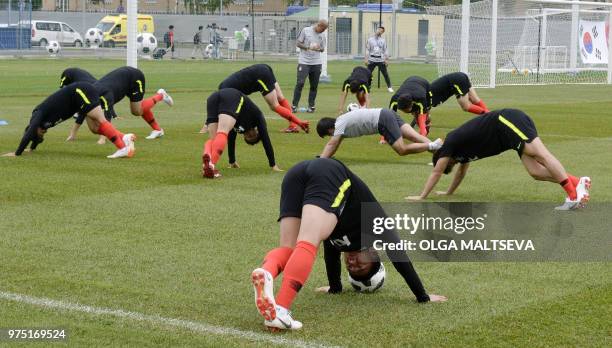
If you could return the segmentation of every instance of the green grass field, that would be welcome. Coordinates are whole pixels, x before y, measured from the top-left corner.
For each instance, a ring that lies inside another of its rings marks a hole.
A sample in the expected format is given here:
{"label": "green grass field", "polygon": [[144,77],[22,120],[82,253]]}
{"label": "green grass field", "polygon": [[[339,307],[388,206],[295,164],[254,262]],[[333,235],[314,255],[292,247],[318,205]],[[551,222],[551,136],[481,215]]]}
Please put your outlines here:
{"label": "green grass field", "polygon": [[[66,327],[70,346],[267,346],[275,343],[287,345],[516,347],[575,346],[611,346],[612,267],[610,263],[415,263],[428,292],[449,296],[447,304],[417,304],[407,286],[390,265],[385,287],[377,294],[363,295],[347,290],[341,295],[321,295],[312,290],[327,283],[321,251],[311,276],[294,305],[294,316],[305,324],[302,331],[275,335],[267,333],[253,304],[249,273],[278,241],[277,211],[283,174],[269,171],[262,146],[250,147],[239,140],[236,152],[241,169],[226,169],[226,155],[221,159],[223,179],[205,181],[200,175],[202,145],[207,137],[197,133],[205,119],[205,99],[225,76],[249,63],[166,61],[141,63],[150,93],[163,86],[176,99],[173,109],[159,103],[154,111],[167,136],[154,142],[143,139],[151,131],[141,119],[130,115],[126,100],[115,108],[123,118],[113,122],[120,130],[138,134],[136,157],[128,160],[109,160],[104,157],[116,151],[113,145],[95,145],[96,136],[83,127],[76,142],[65,143],[70,121],[51,129],[37,151],[18,158],[0,158],[0,294],[10,293],[138,313],[133,316],[78,310],[74,307],[0,299],[0,327]],[[612,86],[566,86],[502,87],[477,91],[491,108],[515,107],[533,116],[543,141],[571,173],[593,178],[592,203],[612,201],[609,158],[612,148]],[[0,119],[7,119],[10,125],[0,127],[0,153],[14,151],[34,106],[57,88],[61,71],[70,66],[84,67],[98,77],[124,62],[108,60],[44,60],[0,60]],[[431,169],[428,154],[400,157],[373,136],[346,140],[336,156],[360,176],[382,202],[401,202],[406,195],[419,193]],[[549,202],[553,208],[565,198],[559,185],[533,181],[513,152],[475,163],[453,201]],[[266,113],[279,166],[284,169],[320,153],[325,142],[314,134],[281,135],[286,122],[268,110],[259,95],[251,97]],[[316,123],[317,118],[334,115],[342,81],[356,62],[331,62],[329,69],[334,83],[320,86],[316,114],[297,114]],[[470,117],[452,99],[432,112],[432,137],[441,137]],[[415,73],[431,79],[437,75],[434,65],[396,64],[391,66],[395,84]],[[291,98],[295,78],[294,61],[272,62],[286,97]],[[391,95],[384,89],[373,89],[373,105],[386,106]],[[160,319],[145,319],[139,314],[184,320],[205,326],[176,325]],[[443,178],[440,188],[449,185],[451,178]]]}

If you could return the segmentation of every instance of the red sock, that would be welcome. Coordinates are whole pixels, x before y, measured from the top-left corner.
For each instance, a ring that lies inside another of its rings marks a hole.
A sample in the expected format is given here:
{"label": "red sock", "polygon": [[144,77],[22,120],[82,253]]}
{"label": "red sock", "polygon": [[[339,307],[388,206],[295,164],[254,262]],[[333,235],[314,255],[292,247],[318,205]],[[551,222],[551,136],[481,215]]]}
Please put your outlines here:
{"label": "red sock", "polygon": [[468,112],[479,115],[485,113],[484,109],[477,105],[473,104],[469,107]]}
{"label": "red sock", "polygon": [[154,116],[153,112],[149,109],[145,110],[143,108],[143,113],[141,117],[151,126],[151,128],[158,131],[161,130],[161,129],[155,119]]}
{"label": "red sock", "polygon": [[125,148],[125,144],[123,138],[124,134],[115,129],[115,128],[110,122],[106,121],[100,124],[98,128],[98,134],[103,135],[107,138],[119,149]]}
{"label": "red sock", "polygon": [[572,200],[576,200],[577,196],[576,188],[571,179],[568,178],[559,183],[567,193],[570,199]]}
{"label": "red sock", "polygon": [[300,123],[303,122],[292,113],[290,108],[288,109],[283,106],[279,104],[274,108],[275,112],[284,118],[293,123]]}
{"label": "red sock", "polygon": [[155,94],[155,95],[149,98],[145,99],[141,102],[141,107],[143,111],[147,111],[151,109],[155,104],[163,99],[163,95],[161,94]]}
{"label": "red sock", "polygon": [[579,178],[572,175],[568,173],[567,172],[568,178],[572,183],[575,186],[577,186],[579,182]]}
{"label": "red sock", "polygon": [[477,103],[475,104],[479,106],[485,111],[483,112],[488,113],[490,111],[482,99]]}
{"label": "red sock", "polygon": [[227,143],[228,138],[228,134],[223,132],[217,132],[216,135],[212,141],[211,148],[211,161],[214,165],[215,164],[217,163],[221,155],[222,154]]}
{"label": "red sock", "polygon": [[276,303],[281,306],[288,309],[290,308],[293,301],[307,279],[312,269],[317,252],[317,246],[305,241],[299,241],[291,255],[286,265],[282,282],[279,292],[276,299]]}
{"label": "red sock", "polygon": [[280,105],[281,105],[286,108],[290,110],[292,110],[292,106],[291,105],[288,101],[287,99],[282,99],[278,101]]}
{"label": "red sock", "polygon": [[426,125],[427,114],[420,114],[417,118],[417,122],[419,126],[419,133],[424,136],[426,136],[428,133]]}
{"label": "red sock", "polygon": [[205,142],[204,149],[204,153],[202,154],[208,154],[211,158],[212,156],[212,139],[209,139],[209,140]]}
{"label": "red sock", "polygon": [[272,250],[266,255],[262,264],[262,268],[269,272],[274,279],[282,272],[286,265],[294,249],[287,247],[280,247]]}

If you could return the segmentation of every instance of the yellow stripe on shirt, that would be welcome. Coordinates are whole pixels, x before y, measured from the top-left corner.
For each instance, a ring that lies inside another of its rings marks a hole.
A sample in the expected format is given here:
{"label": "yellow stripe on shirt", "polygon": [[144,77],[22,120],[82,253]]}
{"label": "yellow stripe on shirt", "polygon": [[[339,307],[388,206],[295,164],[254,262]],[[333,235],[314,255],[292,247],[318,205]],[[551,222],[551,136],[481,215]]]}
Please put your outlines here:
{"label": "yellow stripe on shirt", "polygon": [[269,92],[269,90],[265,84],[262,80],[258,79],[257,81],[263,88],[265,92]]}
{"label": "yellow stripe on shirt", "polygon": [[244,100],[244,98],[242,95],[238,106],[235,112],[236,113],[240,113]]}

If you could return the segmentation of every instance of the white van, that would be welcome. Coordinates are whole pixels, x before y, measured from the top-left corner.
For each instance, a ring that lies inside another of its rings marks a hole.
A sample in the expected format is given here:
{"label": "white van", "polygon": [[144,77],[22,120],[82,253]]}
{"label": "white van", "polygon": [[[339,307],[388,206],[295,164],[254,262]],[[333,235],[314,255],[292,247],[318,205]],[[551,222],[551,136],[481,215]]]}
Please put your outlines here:
{"label": "white van", "polygon": [[66,23],[60,22],[40,20],[32,20],[31,23],[32,33],[31,44],[43,47],[47,46],[48,42],[53,41],[59,42],[61,46],[68,46],[83,47],[83,40],[81,35]]}

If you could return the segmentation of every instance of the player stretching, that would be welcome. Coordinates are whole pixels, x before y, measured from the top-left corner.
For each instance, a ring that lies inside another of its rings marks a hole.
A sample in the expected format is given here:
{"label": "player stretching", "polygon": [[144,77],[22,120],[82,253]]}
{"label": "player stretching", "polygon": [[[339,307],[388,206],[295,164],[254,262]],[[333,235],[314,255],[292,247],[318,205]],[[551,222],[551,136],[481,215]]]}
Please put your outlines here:
{"label": "player stretching", "polygon": [[207,100],[207,118],[206,123],[210,137],[204,146],[202,173],[205,178],[215,178],[221,175],[215,167],[229,140],[229,149],[230,167],[240,168],[235,160],[234,150],[236,133],[242,133],[247,144],[254,145],[261,140],[272,171],[281,171],[275,162],[273,148],[267,130],[266,122],[263,114],[257,106],[246,96],[238,90],[231,88],[227,88],[214,92]]}
{"label": "player stretching", "polygon": [[[361,237],[361,202],[377,202],[375,197],[364,182],[339,161],[332,159],[320,158],[301,162],[288,171],[282,182],[280,204],[280,246],[267,252],[261,267],[256,269],[250,274],[254,288],[256,305],[265,320],[263,324],[272,330],[296,330],[302,328],[302,323],[292,318],[289,311],[292,303],[305,283],[312,269],[319,245],[325,240],[340,241],[351,246],[360,244]],[[447,301],[444,296],[427,294],[408,256],[402,251],[389,251],[387,253],[397,271],[402,275],[419,302],[438,302]],[[382,234],[374,236],[373,232],[368,236],[394,244],[401,240],[394,230],[385,230]],[[284,274],[279,291],[275,299],[273,292],[273,281],[280,273]],[[378,212],[373,212],[384,217],[384,210],[376,203]],[[373,265],[363,267],[371,269]]]}
{"label": "player stretching", "polygon": [[354,68],[350,76],[343,82],[342,92],[337,112],[339,115],[343,113],[348,93],[355,94],[359,105],[363,108],[370,108],[370,99],[369,92],[372,80],[372,74],[368,68],[359,66]]}
{"label": "player stretching", "polygon": [[31,150],[35,150],[38,145],[44,141],[44,135],[48,129],[70,118],[76,113],[85,115],[90,130],[94,133],[106,136],[119,149],[107,158],[132,157],[135,151],[133,142],[136,137],[132,134],[123,134],[115,129],[104,117],[103,111],[99,104],[99,96],[95,87],[89,83],[83,82],[75,82],[57,91],[48,97],[33,110],[30,122],[17,149],[14,153],[8,153],[3,156],[20,156],[29,144]]}
{"label": "player stretching", "polygon": [[443,103],[455,94],[458,103],[464,111],[476,114],[482,114],[490,112],[484,102],[480,99],[475,90],[472,86],[470,81],[468,75],[462,72],[457,72],[445,75],[431,82],[431,92],[430,90],[431,107],[435,107]]}
{"label": "player stretching", "polygon": [[[359,109],[351,111],[342,115],[336,119],[330,118],[324,118],[319,121],[317,125],[317,132],[320,137],[331,136],[322,153],[321,157],[325,158],[332,157],[336,152],[344,138],[358,137],[365,135],[380,134],[400,156],[428,151],[436,151],[441,145],[442,141],[438,139],[432,142],[426,137],[419,134],[411,127],[407,124],[394,112],[388,109],[379,109]],[[411,144],[404,143],[404,139],[414,142]]]}
{"label": "player stretching", "polygon": [[87,71],[83,69],[77,68],[66,68],[62,73],[60,77],[60,88],[66,86],[75,82],[87,82],[92,84],[96,82],[97,80],[92,74]]}
{"label": "player stretching", "polygon": [[247,95],[257,92],[261,92],[270,109],[289,121],[292,125],[284,131],[291,133],[298,133],[297,124],[307,133],[309,132],[309,122],[301,120],[294,115],[291,109],[291,104],[286,100],[270,66],[266,64],[256,64],[238,71],[229,76],[219,85],[219,89],[230,88],[234,88]]}
{"label": "player stretching", "polygon": [[429,119],[428,114],[431,106],[430,103],[429,95],[431,88],[429,82],[423,78],[418,76],[412,76],[405,80],[397,91],[392,97],[390,101],[389,108],[395,111],[400,110],[406,113],[412,114],[415,118],[419,126],[419,131],[421,135],[427,135],[429,132]]}
{"label": "player stretching", "polygon": [[434,167],[420,196],[411,196],[405,198],[412,200],[426,199],[439,180],[442,174],[449,174],[456,163],[461,163],[454,177],[450,186],[446,192],[438,192],[438,194],[449,195],[454,193],[467,173],[469,162],[496,155],[513,148],[518,154],[527,171],[535,180],[555,182],[561,185],[568,195],[564,204],[556,209],[561,210],[570,210],[584,206],[589,199],[589,190],[591,183],[590,177],[578,178],[567,173],[562,165],[548,150],[538,136],[536,128],[531,118],[519,109],[503,109],[492,111],[480,117],[472,119],[448,134],[442,147],[434,153],[433,158]]}
{"label": "player stretching", "polygon": [[[159,126],[153,114],[152,109],[156,103],[163,100],[167,105],[173,106],[173,99],[168,95],[164,89],[159,89],[155,95],[144,100],[145,86],[145,75],[138,69],[126,66],[113,70],[98,80],[94,86],[100,90],[107,102],[108,108],[107,113],[115,115],[113,106],[118,103],[126,96],[130,101],[130,107],[131,113],[135,116],[141,116],[150,126],[153,130],[145,139],[153,139],[161,137],[165,134],[163,129]],[[72,129],[69,138],[75,137],[80,125],[77,122]],[[106,89],[109,93],[104,92]]]}

